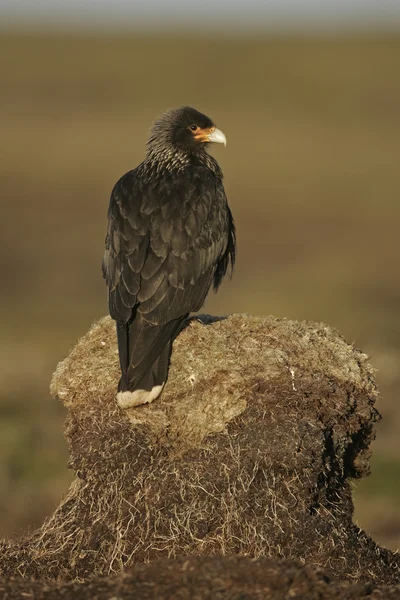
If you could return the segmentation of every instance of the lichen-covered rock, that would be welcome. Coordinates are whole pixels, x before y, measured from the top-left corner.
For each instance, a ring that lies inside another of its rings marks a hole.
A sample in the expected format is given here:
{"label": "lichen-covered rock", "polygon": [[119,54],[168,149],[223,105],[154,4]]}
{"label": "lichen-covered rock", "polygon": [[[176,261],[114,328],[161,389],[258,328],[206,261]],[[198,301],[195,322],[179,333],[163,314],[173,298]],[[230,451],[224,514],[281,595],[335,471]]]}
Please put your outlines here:
{"label": "lichen-covered rock", "polygon": [[352,523],[352,502],[348,478],[368,474],[369,446],[374,434],[376,388],[373,373],[366,356],[346,343],[334,330],[322,324],[235,315],[206,325],[193,319],[175,342],[168,382],[162,394],[153,404],[124,411],[114,401],[119,372],[113,321],[106,317],[94,325],[57,369],[51,385],[52,394],[62,400],[69,410],[66,433],[70,448],[70,464],[78,476],[63,502],[43,527],[28,538],[3,548],[3,572],[43,577],[80,578],[117,572],[138,562],[185,555],[231,555],[284,557],[320,566],[338,578],[389,584],[398,580],[399,556],[379,547]]}

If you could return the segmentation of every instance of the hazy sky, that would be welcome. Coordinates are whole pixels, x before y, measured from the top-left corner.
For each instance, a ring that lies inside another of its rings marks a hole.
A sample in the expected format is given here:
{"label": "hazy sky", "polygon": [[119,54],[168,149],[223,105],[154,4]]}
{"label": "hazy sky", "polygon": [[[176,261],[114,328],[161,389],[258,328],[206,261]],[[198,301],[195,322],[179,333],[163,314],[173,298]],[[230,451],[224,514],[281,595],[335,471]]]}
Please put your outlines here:
{"label": "hazy sky", "polygon": [[11,22],[23,22],[30,24],[57,23],[61,26],[71,24],[86,26],[96,26],[100,24],[129,26],[141,24],[158,27],[173,24],[178,26],[188,22],[214,29],[221,25],[229,25],[244,26],[253,24],[267,27],[275,23],[313,25],[321,23],[328,25],[370,22],[375,23],[400,23],[400,0],[0,0],[0,22],[3,26]]}

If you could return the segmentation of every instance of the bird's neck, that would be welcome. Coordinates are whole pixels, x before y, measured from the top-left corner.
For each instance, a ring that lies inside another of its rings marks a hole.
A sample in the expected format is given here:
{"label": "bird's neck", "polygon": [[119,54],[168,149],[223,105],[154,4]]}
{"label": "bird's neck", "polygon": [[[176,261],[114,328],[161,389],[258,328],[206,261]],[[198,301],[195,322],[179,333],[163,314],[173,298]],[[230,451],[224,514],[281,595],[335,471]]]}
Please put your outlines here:
{"label": "bird's neck", "polygon": [[161,172],[180,173],[190,166],[205,166],[214,172],[217,176],[222,177],[222,173],[217,162],[213,157],[209,155],[205,149],[199,152],[191,153],[171,145],[168,146],[152,144],[148,148],[144,165],[148,168],[157,172]]}

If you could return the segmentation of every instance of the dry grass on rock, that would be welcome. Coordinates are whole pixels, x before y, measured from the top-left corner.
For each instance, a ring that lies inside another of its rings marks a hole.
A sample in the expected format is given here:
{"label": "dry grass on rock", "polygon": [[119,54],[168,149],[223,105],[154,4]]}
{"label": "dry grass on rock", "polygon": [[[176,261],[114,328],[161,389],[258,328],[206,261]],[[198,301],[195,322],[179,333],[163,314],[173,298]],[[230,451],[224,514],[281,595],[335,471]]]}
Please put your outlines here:
{"label": "dry grass on rock", "polygon": [[369,446],[374,436],[374,423],[378,417],[374,404],[377,394],[372,370],[365,355],[347,344],[334,330],[322,324],[235,315],[206,326],[193,319],[174,343],[169,379],[162,396],[151,405],[124,412],[116,405],[115,394],[119,373],[114,327],[110,318],[101,319],[75,347],[68,358],[58,366],[51,385],[52,394],[62,400],[69,410],[66,433],[70,448],[70,465],[78,475],[64,501],[40,529],[21,541],[4,543],[0,551],[3,574],[70,580],[117,573],[133,565],[164,557],[199,555],[275,556],[311,564],[342,580],[371,581],[376,585],[393,584],[398,580],[400,557],[378,546],[352,523],[352,503],[348,477],[364,477],[369,471]]}

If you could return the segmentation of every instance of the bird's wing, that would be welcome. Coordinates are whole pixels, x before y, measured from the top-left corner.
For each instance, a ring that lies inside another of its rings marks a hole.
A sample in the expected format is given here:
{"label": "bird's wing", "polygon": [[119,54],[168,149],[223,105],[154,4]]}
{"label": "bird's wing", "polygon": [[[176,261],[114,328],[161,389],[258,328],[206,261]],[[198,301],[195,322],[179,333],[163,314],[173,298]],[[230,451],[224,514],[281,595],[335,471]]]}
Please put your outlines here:
{"label": "bird's wing", "polygon": [[227,243],[225,251],[218,262],[216,270],[214,274],[213,287],[215,291],[217,291],[221,283],[224,276],[225,276],[229,266],[232,274],[234,268],[236,257],[236,231],[233,217],[228,205],[227,204],[228,224],[228,228]]}
{"label": "bird's wing", "polygon": [[133,309],[137,303],[137,295],[140,285],[140,272],[143,267],[148,251],[149,241],[149,225],[150,217],[141,211],[141,201],[142,193],[140,183],[133,170],[122,177],[117,183],[112,191],[108,214],[108,225],[106,237],[106,247],[103,262],[103,275],[109,288],[109,305],[111,317],[119,322],[126,323],[131,319]]}
{"label": "bird's wing", "polygon": [[200,308],[203,303],[219,263],[226,253],[230,219],[222,182],[206,169],[202,170],[196,169],[178,178],[167,178],[162,181],[145,183],[134,171],[126,175],[116,184],[111,197],[105,255],[103,261],[103,272],[110,291],[110,315],[119,322],[129,322],[137,309],[146,322],[160,325]]}

